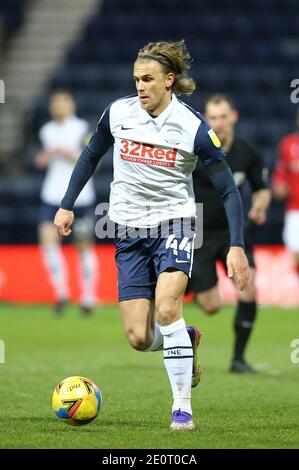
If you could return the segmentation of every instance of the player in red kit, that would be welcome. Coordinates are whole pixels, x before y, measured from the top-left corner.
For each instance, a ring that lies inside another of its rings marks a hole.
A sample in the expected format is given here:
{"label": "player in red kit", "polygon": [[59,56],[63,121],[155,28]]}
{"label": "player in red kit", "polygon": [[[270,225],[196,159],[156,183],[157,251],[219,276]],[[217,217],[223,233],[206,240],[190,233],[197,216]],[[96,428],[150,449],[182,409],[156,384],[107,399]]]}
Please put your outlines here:
{"label": "player in red kit", "polygon": [[285,200],[285,217],[283,233],[283,240],[288,250],[294,254],[297,272],[299,276],[299,108],[296,117],[297,131],[283,137],[279,144],[279,152],[273,176],[273,192],[276,198]]}

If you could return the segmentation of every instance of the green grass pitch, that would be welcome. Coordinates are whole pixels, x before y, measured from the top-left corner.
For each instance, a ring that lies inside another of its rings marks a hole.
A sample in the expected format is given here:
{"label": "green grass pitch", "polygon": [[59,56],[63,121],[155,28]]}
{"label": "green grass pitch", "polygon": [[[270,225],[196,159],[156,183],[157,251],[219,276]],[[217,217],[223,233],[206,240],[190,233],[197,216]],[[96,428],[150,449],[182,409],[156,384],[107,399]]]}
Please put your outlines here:
{"label": "green grass pitch", "polygon": [[[193,433],[171,434],[168,429],[171,416],[171,393],[161,353],[143,353],[132,350],[125,340],[117,307],[102,306],[89,318],[82,317],[75,306],[69,306],[63,317],[56,318],[49,306],[18,306],[2,304],[0,308],[0,337],[5,343],[5,363],[0,365],[0,448],[96,448],[100,449],[141,448],[169,449],[174,448],[299,448],[299,442],[299,364],[293,364],[290,359],[292,339],[299,338],[298,310],[292,309],[279,309],[261,308],[248,351],[247,360],[259,369],[259,374],[247,376],[234,375],[227,372],[231,356],[233,307],[227,307],[213,317],[206,317],[193,304],[185,305],[184,314],[187,324],[197,324],[202,330],[201,360],[204,371],[201,383],[193,392],[193,412],[197,430]],[[77,428],[65,425],[56,418],[51,408],[51,395],[55,385],[64,377],[81,374],[87,376],[100,387],[103,398],[103,405],[99,417],[87,426]]]}

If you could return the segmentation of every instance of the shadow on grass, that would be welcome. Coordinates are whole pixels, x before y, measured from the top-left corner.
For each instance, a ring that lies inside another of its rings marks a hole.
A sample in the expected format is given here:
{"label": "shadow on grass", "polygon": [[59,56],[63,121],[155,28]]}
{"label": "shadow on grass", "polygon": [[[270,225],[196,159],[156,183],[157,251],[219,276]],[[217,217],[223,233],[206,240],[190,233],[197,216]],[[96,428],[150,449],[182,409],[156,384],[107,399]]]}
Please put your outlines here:
{"label": "shadow on grass", "polygon": [[[125,374],[129,371],[134,371],[132,372],[141,371],[141,376],[145,376],[150,370],[157,371],[163,370],[163,365],[161,362],[161,365],[157,364],[158,365],[150,365],[146,364],[146,367],[143,363],[143,365],[133,364],[114,364],[106,367],[110,370],[120,370]],[[105,368],[104,366],[103,369]]]}
{"label": "shadow on grass", "polygon": [[58,432],[70,432],[73,430],[90,433],[101,430],[104,428],[116,429],[124,427],[144,429],[165,429],[165,424],[161,420],[149,418],[147,422],[146,420],[134,419],[120,420],[116,418],[115,420],[109,419],[101,419],[100,416],[92,422],[85,425],[77,426],[69,425],[53,417],[39,417],[35,416],[31,417],[22,417],[19,416],[6,419],[0,418],[0,428],[4,433],[10,431],[10,423],[15,430],[19,426],[26,432],[24,428],[26,422],[30,423],[30,428],[28,432],[35,431],[38,426],[38,432],[48,432],[54,430]]}

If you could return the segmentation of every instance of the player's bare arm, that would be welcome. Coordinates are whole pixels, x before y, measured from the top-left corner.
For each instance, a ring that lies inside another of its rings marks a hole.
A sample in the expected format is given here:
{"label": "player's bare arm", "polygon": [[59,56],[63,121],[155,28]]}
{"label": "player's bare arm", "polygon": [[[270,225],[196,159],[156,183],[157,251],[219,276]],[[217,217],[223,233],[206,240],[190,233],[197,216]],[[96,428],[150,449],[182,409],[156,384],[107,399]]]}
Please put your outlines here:
{"label": "player's bare arm", "polygon": [[57,212],[54,219],[54,224],[60,236],[68,236],[71,234],[72,230],[71,231],[71,226],[74,220],[74,215],[73,211],[60,208]]}
{"label": "player's bare arm", "polygon": [[245,290],[248,285],[249,279],[249,268],[248,261],[243,248],[242,247],[232,246],[229,251],[227,258],[227,263],[228,277],[233,278],[237,286],[241,291]]}
{"label": "player's bare arm", "polygon": [[48,152],[46,151],[42,151],[38,153],[35,158],[35,164],[38,169],[43,170],[47,168],[49,164],[50,158],[50,156]]}
{"label": "player's bare arm", "polygon": [[248,218],[256,224],[261,225],[265,223],[266,219],[266,212],[269,206],[271,199],[271,193],[269,189],[261,189],[261,190],[254,192],[252,196],[252,206],[248,214]]}

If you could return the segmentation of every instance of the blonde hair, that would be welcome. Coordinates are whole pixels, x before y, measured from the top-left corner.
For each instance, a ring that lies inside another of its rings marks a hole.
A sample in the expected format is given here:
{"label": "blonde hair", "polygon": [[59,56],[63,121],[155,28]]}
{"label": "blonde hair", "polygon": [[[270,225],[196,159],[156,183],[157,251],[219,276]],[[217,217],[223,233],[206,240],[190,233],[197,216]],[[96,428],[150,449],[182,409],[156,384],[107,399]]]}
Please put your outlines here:
{"label": "blonde hair", "polygon": [[187,74],[192,62],[192,59],[183,40],[175,42],[167,41],[153,42],[149,43],[139,50],[136,61],[147,60],[155,60],[161,64],[166,74],[167,73],[174,73],[175,77],[174,83],[172,87],[173,91],[176,95],[191,95],[196,88],[196,82]]}

